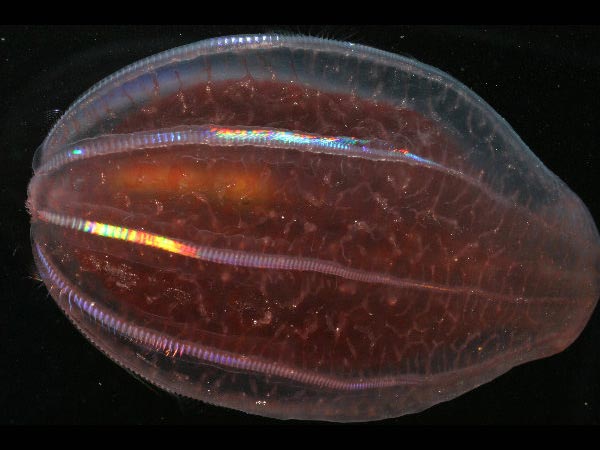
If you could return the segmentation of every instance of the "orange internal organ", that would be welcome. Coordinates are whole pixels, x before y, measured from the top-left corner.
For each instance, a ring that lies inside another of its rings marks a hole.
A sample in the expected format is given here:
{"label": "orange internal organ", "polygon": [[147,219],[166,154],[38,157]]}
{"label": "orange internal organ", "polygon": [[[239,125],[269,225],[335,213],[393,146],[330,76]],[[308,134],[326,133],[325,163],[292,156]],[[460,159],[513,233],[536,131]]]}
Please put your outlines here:
{"label": "orange internal organ", "polygon": [[142,162],[135,158],[130,160],[121,160],[118,169],[111,178],[110,188],[115,191],[122,191],[138,194],[170,194],[174,195],[192,192],[197,192],[206,197],[228,202],[240,202],[265,203],[272,200],[274,189],[269,167],[247,166],[243,167],[239,165],[227,166],[209,166],[198,164],[191,164],[187,161],[175,162],[168,165],[157,164],[151,161]]}

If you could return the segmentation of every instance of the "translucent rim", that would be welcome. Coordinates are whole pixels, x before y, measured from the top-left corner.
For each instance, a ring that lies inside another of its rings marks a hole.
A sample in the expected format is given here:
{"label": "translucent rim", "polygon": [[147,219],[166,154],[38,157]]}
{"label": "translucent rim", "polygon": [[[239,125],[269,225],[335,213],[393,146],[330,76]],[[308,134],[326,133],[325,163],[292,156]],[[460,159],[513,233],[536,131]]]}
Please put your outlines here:
{"label": "translucent rim", "polygon": [[424,79],[434,80],[449,88],[480,112],[497,120],[499,126],[495,129],[507,140],[518,146],[529,149],[512,128],[496,111],[474,92],[462,83],[446,73],[434,67],[413,59],[360,44],[300,35],[294,36],[275,34],[257,34],[213,38],[189,44],[158,53],[128,65],[98,82],[81,95],[67,110],[55,124],[41,146],[43,148],[49,147],[57,132],[81,106],[92,101],[94,97],[101,96],[104,89],[114,83],[124,83],[139,76],[139,70],[143,68],[154,70],[176,62],[188,61],[205,55],[257,49],[288,48],[292,50],[304,50],[356,57],[378,64],[416,75]]}

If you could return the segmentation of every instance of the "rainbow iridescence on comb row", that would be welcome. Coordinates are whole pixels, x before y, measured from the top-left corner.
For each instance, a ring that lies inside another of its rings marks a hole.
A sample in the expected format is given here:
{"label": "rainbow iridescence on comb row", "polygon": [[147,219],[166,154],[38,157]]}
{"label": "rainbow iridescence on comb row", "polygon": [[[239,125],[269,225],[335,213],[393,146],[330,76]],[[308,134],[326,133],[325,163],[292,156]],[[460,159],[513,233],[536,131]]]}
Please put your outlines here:
{"label": "rainbow iridescence on comb row", "polygon": [[369,144],[369,140],[362,139],[358,139],[351,137],[331,137],[306,134],[283,130],[267,129],[251,129],[239,128],[213,127],[209,129],[215,136],[230,140],[239,144],[264,140],[284,143],[295,144],[313,145],[323,147],[327,147],[347,149],[351,146],[355,146],[360,145],[365,146]]}
{"label": "rainbow iridescence on comb row", "polygon": [[353,157],[381,160],[403,160],[441,169],[444,167],[435,162],[417,155],[402,147],[399,148],[380,140],[359,139],[345,136],[327,136],[276,129],[245,127],[219,127],[212,125],[196,125],[149,132],[136,132],[124,135],[102,136],[92,141],[83,141],[75,145],[70,149],[56,155],[38,169],[41,173],[53,170],[69,162],[122,151],[158,148],[163,148],[174,145],[212,145],[225,147],[234,146],[259,146],[276,149],[296,149],[315,153],[338,154]]}
{"label": "rainbow iridescence on comb row", "polygon": [[[389,275],[354,269],[346,268],[337,262],[313,258],[297,257],[280,254],[271,254],[247,252],[240,250],[232,250],[205,246],[189,243],[141,230],[137,230],[115,225],[82,219],[75,217],[63,216],[47,211],[38,211],[38,218],[44,221],[62,227],[105,238],[119,240],[165,251],[174,254],[216,263],[242,267],[267,268],[278,270],[309,271],[331,275],[346,279],[402,287],[411,286],[418,289],[437,290],[441,292],[450,292],[456,289],[430,283],[417,283]],[[493,293],[485,294],[494,297]]]}

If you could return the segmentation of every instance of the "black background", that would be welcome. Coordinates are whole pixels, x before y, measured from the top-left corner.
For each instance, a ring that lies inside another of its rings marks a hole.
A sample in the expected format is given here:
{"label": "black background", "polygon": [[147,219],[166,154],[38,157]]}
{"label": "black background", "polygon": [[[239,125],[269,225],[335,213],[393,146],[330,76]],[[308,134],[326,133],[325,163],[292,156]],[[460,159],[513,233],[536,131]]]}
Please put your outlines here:
{"label": "black background", "polygon": [[[106,423],[167,424],[277,424],[281,422],[174,397],[133,377],[97,351],[66,320],[35,275],[29,239],[29,220],[25,206],[27,182],[32,175],[31,164],[34,152],[60,114],[92,84],[133,61],[173,47],[216,36],[275,31],[295,32],[356,42],[407,55],[448,72],[476,92],[504,117],[541,160],[579,195],[599,223],[600,130],[600,35],[598,28],[584,27],[321,26],[281,26],[108,27],[104,26],[68,27],[0,27],[0,224],[2,260],[1,287],[2,366],[0,370],[0,424],[102,424]],[[596,309],[585,330],[573,345],[561,354],[520,366],[501,377],[458,398],[421,413],[380,422],[386,424],[600,424],[600,308]]]}

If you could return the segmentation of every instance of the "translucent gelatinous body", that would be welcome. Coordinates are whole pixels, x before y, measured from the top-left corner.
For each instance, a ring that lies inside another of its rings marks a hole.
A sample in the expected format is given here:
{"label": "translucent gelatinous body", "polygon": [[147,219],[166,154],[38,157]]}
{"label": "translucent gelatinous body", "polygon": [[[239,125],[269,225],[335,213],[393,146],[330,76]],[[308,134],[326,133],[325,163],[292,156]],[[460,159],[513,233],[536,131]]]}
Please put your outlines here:
{"label": "translucent gelatinous body", "polygon": [[166,390],[216,404],[273,417],[348,421],[371,420],[411,413],[452,398],[494,378],[518,364],[561,351],[578,336],[596,304],[600,290],[600,241],[593,221],[582,202],[535,157],[504,120],[472,92],[448,75],[418,62],[365,47],[313,38],[266,35],[216,39],[165,52],[130,66],[94,86],[69,108],[39,149],[29,190],[33,247],[37,265],[53,297],[78,328],[112,359]]}

